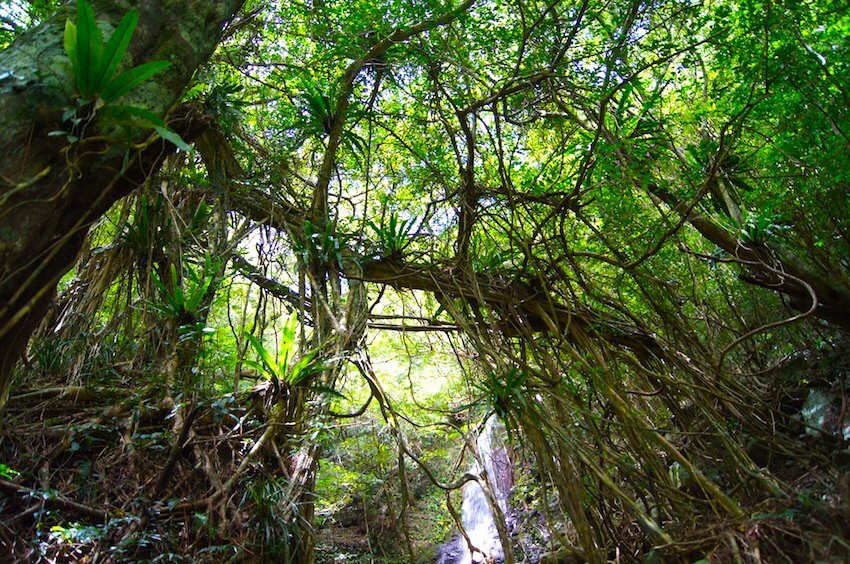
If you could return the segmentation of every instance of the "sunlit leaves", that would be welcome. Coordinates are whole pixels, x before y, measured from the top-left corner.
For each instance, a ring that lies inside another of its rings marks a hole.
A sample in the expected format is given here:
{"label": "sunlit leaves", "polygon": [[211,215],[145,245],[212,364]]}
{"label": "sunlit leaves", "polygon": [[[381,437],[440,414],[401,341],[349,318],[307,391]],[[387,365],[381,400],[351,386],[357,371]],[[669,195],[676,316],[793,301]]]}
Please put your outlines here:
{"label": "sunlit leaves", "polygon": [[[105,44],[93,11],[87,0],[78,0],[77,22],[66,21],[63,41],[66,54],[71,61],[75,82],[79,96],[78,105],[93,104],[94,111],[90,117],[102,108],[107,107],[102,116],[120,123],[128,123],[145,128],[151,128],[162,138],[185,152],[191,148],[177,133],[167,128],[162,119],[145,108],[130,106],[117,106],[113,103],[172,65],[166,61],[150,61],[128,69],[116,76],[116,72],[125,56],[138,22],[138,11],[132,10],[124,16]],[[77,116],[77,109],[65,111],[66,116],[63,121],[72,121],[71,132],[56,132],[60,134],[68,133],[68,142],[77,142],[81,117]]]}
{"label": "sunlit leaves", "polygon": [[374,234],[374,239],[381,257],[390,260],[401,260],[404,249],[410,244],[411,231],[416,220],[411,219],[400,218],[396,212],[392,212],[383,224],[378,224],[370,220],[366,222]]}
{"label": "sunlit leaves", "polygon": [[246,332],[245,336],[259,358],[259,362],[248,359],[245,363],[270,379],[294,386],[304,383],[313,376],[322,371],[325,367],[316,349],[308,351],[299,356],[298,325],[297,313],[293,312],[282,328],[282,334],[277,353],[277,359],[265,346],[260,339]]}
{"label": "sunlit leaves", "polygon": [[188,264],[183,270],[183,276],[181,276],[176,265],[172,263],[169,269],[170,278],[166,280],[161,279],[155,272],[151,272],[151,280],[160,293],[160,302],[150,302],[149,306],[162,314],[182,321],[193,318],[201,312],[201,307],[204,302],[211,285],[218,275],[219,263],[216,259],[206,256],[199,270]]}
{"label": "sunlit leaves", "polygon": [[125,55],[138,21],[138,13],[134,10],[125,15],[105,45],[92,8],[86,0],[78,0],[77,24],[68,20],[65,27],[64,42],[66,53],[71,60],[77,87],[81,96],[88,100],[100,99],[102,104],[107,104],[116,100],[158,73],[170,66],[170,62],[160,61],[152,61],[127,70],[117,76],[113,76]]}

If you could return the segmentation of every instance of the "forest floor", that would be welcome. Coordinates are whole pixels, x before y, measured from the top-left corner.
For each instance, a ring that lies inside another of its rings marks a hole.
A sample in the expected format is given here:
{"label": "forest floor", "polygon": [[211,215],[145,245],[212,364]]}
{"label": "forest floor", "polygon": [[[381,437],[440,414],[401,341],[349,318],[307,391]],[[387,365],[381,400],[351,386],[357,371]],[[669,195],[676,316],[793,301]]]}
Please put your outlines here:
{"label": "forest floor", "polygon": [[[251,414],[257,391],[199,404],[189,440],[175,459],[173,447],[180,430],[174,421],[180,407],[153,396],[149,390],[105,385],[98,387],[63,386],[42,378],[15,392],[9,403],[0,442],[0,542],[6,555],[30,561],[132,561],[171,554],[177,560],[217,561],[225,555],[250,562],[255,547],[277,542],[286,523],[262,499],[275,499],[280,490],[259,471],[251,471],[225,505],[200,504],[218,477],[228,475],[245,453],[245,440],[259,435],[264,422]],[[804,460],[751,448],[751,455],[764,463],[792,496],[766,498],[748,509],[748,516],[735,522],[719,519],[679,524],[668,531],[678,539],[675,546],[655,548],[642,543],[639,526],[625,521],[617,528],[622,550],[611,557],[623,561],[639,561],[664,556],[664,561],[758,562],[813,561],[831,554],[836,562],[849,555],[850,477],[847,454],[827,435],[802,431],[798,439],[816,453],[835,453],[829,465],[822,454]],[[367,518],[361,497],[336,509],[317,530],[318,562],[411,562],[431,562],[450,534],[439,496],[421,487],[406,516],[412,551],[407,550],[401,527],[380,513]],[[527,534],[543,527],[538,506],[517,497],[514,504],[517,544],[530,545]],[[549,561],[570,561],[566,556],[554,554]],[[267,488],[258,494],[257,483]]]}

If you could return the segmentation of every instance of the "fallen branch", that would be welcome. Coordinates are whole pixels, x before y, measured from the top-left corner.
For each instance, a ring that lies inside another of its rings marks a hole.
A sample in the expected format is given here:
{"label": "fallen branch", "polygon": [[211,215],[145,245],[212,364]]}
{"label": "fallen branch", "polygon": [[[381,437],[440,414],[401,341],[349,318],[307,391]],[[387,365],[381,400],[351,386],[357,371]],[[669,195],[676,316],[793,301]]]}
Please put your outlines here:
{"label": "fallen branch", "polygon": [[55,387],[23,392],[9,398],[9,404],[26,400],[67,399],[84,402],[95,402],[104,399],[116,397],[117,393],[113,390],[108,390],[84,387],[82,386],[70,386],[66,387]]}
{"label": "fallen branch", "polygon": [[39,499],[43,499],[46,505],[64,509],[90,518],[99,522],[105,523],[112,518],[107,511],[99,509],[76,502],[59,495],[48,495],[44,492],[39,491],[7,480],[0,479],[0,489],[13,493],[22,494],[26,494]]}

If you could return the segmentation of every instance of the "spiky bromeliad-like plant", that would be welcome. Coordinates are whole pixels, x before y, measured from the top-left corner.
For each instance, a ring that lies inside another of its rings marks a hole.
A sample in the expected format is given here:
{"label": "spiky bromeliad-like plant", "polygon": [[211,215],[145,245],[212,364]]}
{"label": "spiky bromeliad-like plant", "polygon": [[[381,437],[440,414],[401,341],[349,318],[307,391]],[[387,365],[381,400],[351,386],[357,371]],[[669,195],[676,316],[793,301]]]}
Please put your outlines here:
{"label": "spiky bromeliad-like plant", "polygon": [[317,358],[318,349],[308,351],[295,361],[299,347],[297,338],[298,326],[297,314],[293,312],[283,328],[279,351],[280,363],[276,360],[273,354],[265,347],[260,339],[248,333],[244,334],[260,358],[259,362],[251,360],[245,360],[246,364],[273,381],[279,381],[294,387],[304,383],[312,376],[323,370],[324,366],[323,362]]}
{"label": "spiky bromeliad-like plant", "polygon": [[107,117],[113,120],[131,122],[137,125],[154,129],[159,136],[184,150],[189,150],[188,146],[178,134],[168,128],[162,119],[147,109],[135,106],[121,106],[113,103],[155,75],[172,65],[167,61],[150,61],[115,74],[127,51],[138,21],[138,11],[132,10],[125,15],[105,43],[93,11],[87,0],[77,0],[77,23],[67,20],[64,32],[64,49],[71,62],[76,89],[79,95],[77,102],[79,108],[71,108],[63,114],[63,120],[72,122],[72,132],[55,132],[55,134],[67,134],[69,142],[76,142],[78,138],[73,130],[84,120],[79,114],[79,109],[91,104],[87,119],[92,119],[102,108]]}

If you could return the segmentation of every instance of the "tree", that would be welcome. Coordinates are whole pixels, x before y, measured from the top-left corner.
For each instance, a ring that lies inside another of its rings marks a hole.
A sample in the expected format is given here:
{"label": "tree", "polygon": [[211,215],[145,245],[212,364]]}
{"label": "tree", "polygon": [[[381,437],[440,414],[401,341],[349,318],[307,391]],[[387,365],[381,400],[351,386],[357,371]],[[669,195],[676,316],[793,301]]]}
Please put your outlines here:
{"label": "tree", "polygon": [[[601,563],[625,541],[633,553],[658,545],[672,558],[704,558],[683,546],[720,546],[690,525],[706,520],[737,548],[752,548],[761,531],[792,527],[813,553],[833,556],[801,520],[773,528],[758,516],[765,505],[797,511],[800,492],[784,463],[796,456],[824,472],[828,491],[845,437],[822,432],[815,449],[800,436],[801,406],[810,393],[840,389],[843,348],[850,315],[847,146],[848,19],[833,1],[755,3],[737,0],[594,3],[585,0],[477,2],[339,0],[258,6],[193,82],[168,124],[195,147],[180,153],[156,135],[105,120],[86,102],[76,103],[54,21],[22,37],[0,60],[20,59],[37,37],[52,38],[39,55],[54,86],[22,85],[32,95],[17,97],[15,72],[2,98],[18,116],[30,99],[45,109],[30,126],[16,117],[2,157],[24,167],[10,177],[0,220],[20,237],[3,240],[6,372],[80,248],[85,251],[56,319],[46,319],[30,356],[36,369],[69,386],[25,391],[13,397],[19,418],[27,401],[108,390],[128,441],[143,411],[166,405],[153,427],[164,430],[148,469],[101,499],[155,498],[168,525],[205,508],[207,524],[181,538],[196,548],[214,528],[221,543],[272,558],[293,550],[299,561],[312,561],[316,477],[323,451],[342,433],[329,422],[371,414],[397,455],[398,497],[387,502],[392,521],[403,528],[408,562],[416,552],[405,521],[412,504],[406,476],[417,467],[436,490],[451,492],[475,476],[434,473],[409,441],[420,425],[435,423],[456,433],[495,413],[526,454],[561,554]],[[407,362],[411,401],[398,401],[370,360],[377,332],[432,335],[451,358],[451,396],[439,409],[423,405],[413,391],[418,365]],[[165,73],[128,96],[128,102],[162,115],[188,81],[185,64],[180,77]],[[60,336],[76,367],[99,341],[119,344],[105,366],[51,375],[50,339]],[[183,44],[175,31],[153,38],[151,22],[141,26],[132,64],[175,57]],[[232,5],[204,24],[187,21],[180,32],[198,27],[207,56]],[[84,241],[89,223],[138,185],[136,192]],[[838,428],[846,413],[842,401],[830,406]],[[157,184],[142,185],[165,159]]]}
{"label": "tree", "polygon": [[[144,183],[159,167],[166,156],[174,150],[172,145],[138,130],[128,139],[110,139],[110,130],[97,122],[91,99],[83,105],[75,91],[70,64],[63,49],[65,10],[26,32],[0,54],[0,66],[6,74],[0,85],[0,170],[3,186],[0,225],[0,366],[0,412],[10,389],[10,372],[24,350],[32,332],[44,316],[60,278],[72,268],[91,225],[116,201]],[[185,2],[167,1],[138,3],[118,1],[93,2],[93,8],[103,28],[110,33],[124,15],[136,6],[140,13],[137,30],[129,50],[131,64],[155,60],[169,61],[171,68],[128,94],[122,101],[164,117],[172,111],[196,69],[207,60],[223,36],[227,25],[243,4],[243,0]],[[50,136],[51,132],[69,129],[62,112],[71,109],[82,121],[77,127],[86,132],[71,144],[66,136]],[[169,121],[185,120],[177,126],[189,141],[200,131],[190,115],[170,114]]]}

